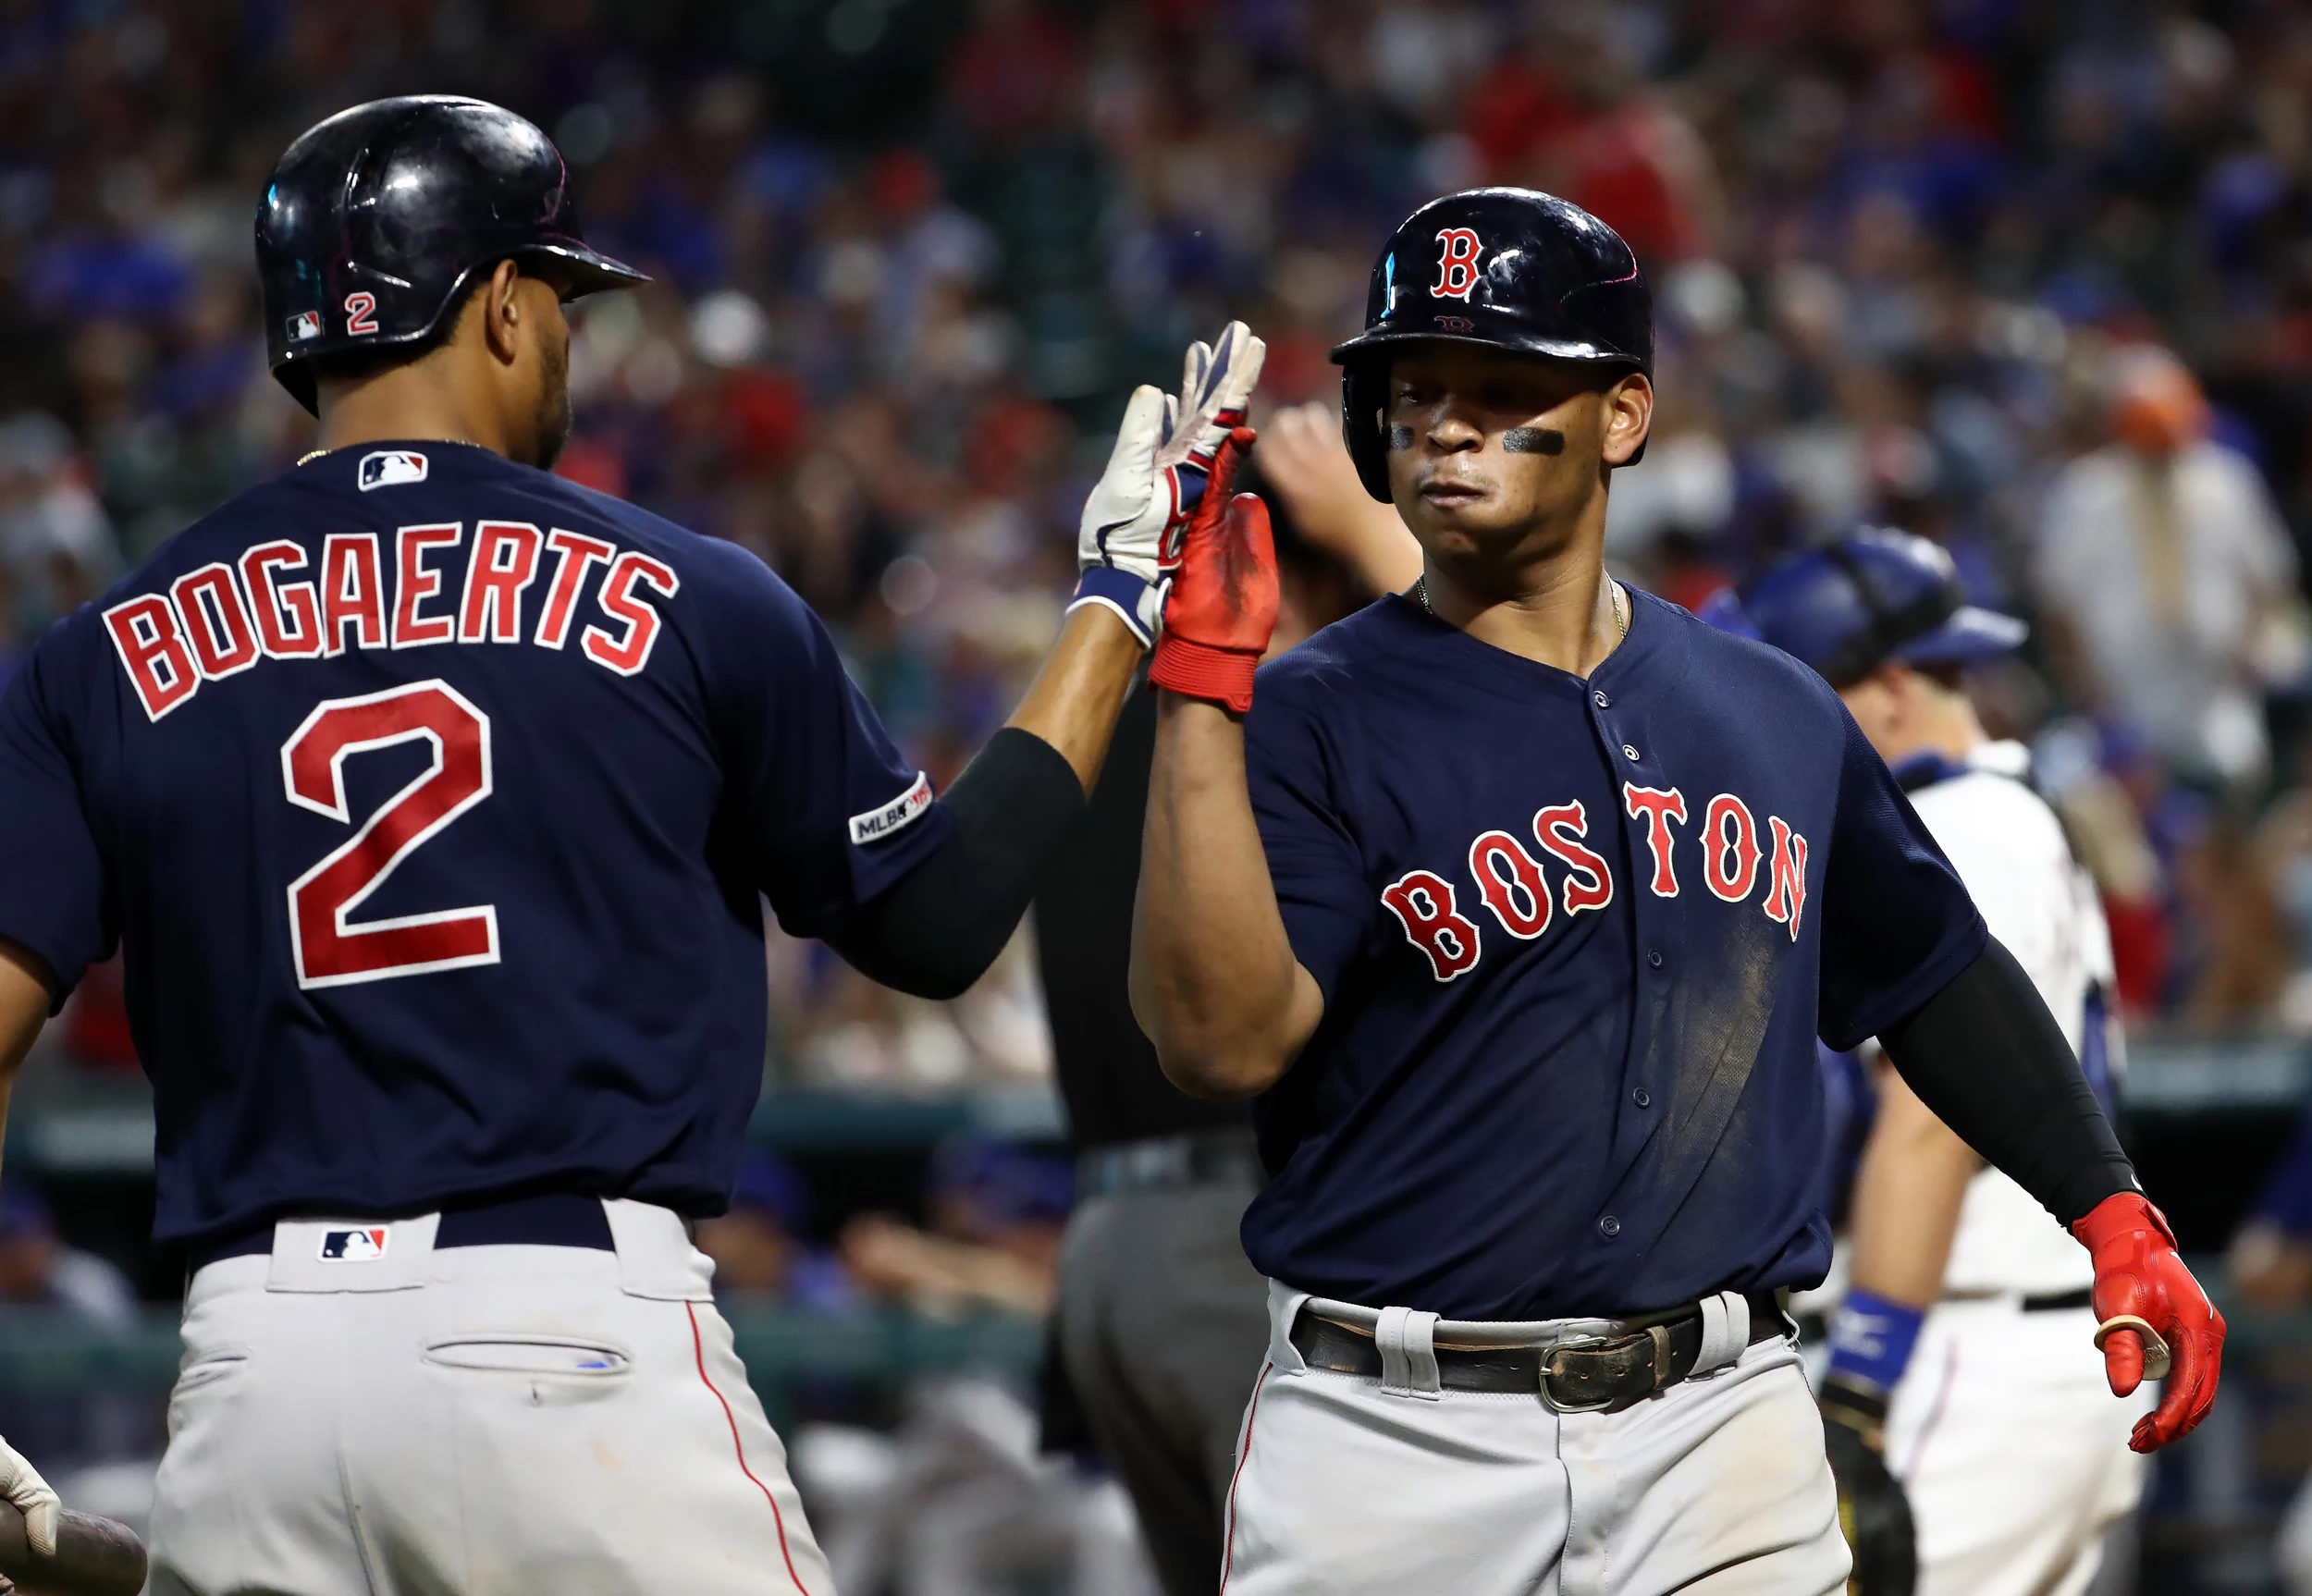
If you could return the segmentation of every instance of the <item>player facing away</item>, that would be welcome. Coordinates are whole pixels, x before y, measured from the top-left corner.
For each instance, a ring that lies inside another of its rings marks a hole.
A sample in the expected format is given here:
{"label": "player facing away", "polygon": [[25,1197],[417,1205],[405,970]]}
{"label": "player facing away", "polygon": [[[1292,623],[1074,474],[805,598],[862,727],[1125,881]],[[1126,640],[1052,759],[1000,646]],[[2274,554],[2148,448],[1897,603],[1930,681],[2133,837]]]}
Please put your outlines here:
{"label": "player facing away", "polygon": [[[885,982],[928,996],[960,992],[1002,948],[1095,773],[1159,604],[1157,553],[1250,439],[1236,430],[1261,351],[1238,327],[1193,357],[1182,403],[1147,388],[1133,403],[1165,419],[1111,460],[1078,603],[1016,714],[943,796],[898,756],[814,615],[752,556],[547,473],[569,426],[564,299],[638,278],[583,243],[553,145],[521,117],[470,99],[375,102],[321,123],[284,154],[256,218],[275,374],[322,420],[316,453],[197,523],[43,639],[0,699],[0,819],[14,845],[0,900],[0,1082],[87,964],[122,944],[136,1040],[155,1088],[158,1240],[190,1248],[185,1349],[151,1528],[155,1592],[829,1592],[829,1577],[684,1224],[726,1205],[760,1081],[767,1009],[761,904]],[[0,1487],[39,1505],[38,1477],[9,1455]]]}
{"label": "player facing away", "polygon": [[[2148,1401],[2111,1402],[2094,1350],[2091,1261],[2012,1179],[1982,1160],[1888,1072],[1853,1190],[1847,1250],[1853,1283],[1835,1320],[1823,1406],[1843,1492],[1875,1474],[1856,1448],[1881,1448],[1915,1520],[1917,1590],[1925,1596],[2078,1596],[2097,1576],[2107,1529],[2136,1505],[2144,1461],[2119,1444]],[[2026,635],[2022,621],[1967,603],[1948,554],[1925,539],[1881,528],[1786,559],[1749,583],[1728,617],[1818,671],[1837,691],[1960,877],[1991,931],[2030,976],[2099,1096],[2109,1101],[2116,1047],[2112,954],[2100,903],[2054,812],[2032,787],[2029,749],[1986,735],[1959,679],[1965,666],[2008,655]],[[1874,1516],[1866,1497],[1852,1504],[1858,1523]]]}
{"label": "player facing away", "polygon": [[1816,1201],[1824,1113],[1813,1050],[1877,1036],[1917,1096],[2087,1244],[2113,1387],[2135,1388],[2155,1332],[2175,1371],[2134,1444],[2154,1447],[2190,1429],[2215,1395],[2222,1323],[2178,1258],[2057,1026],[1827,683],[1791,658],[1608,580],[1601,558],[1608,480],[1643,448],[1652,411],[1650,298],[1635,258],[1602,222],[1547,194],[1485,189],[1434,201],[1400,227],[1372,274],[1365,333],[1343,346],[1346,439],[1371,491],[1391,498],[1425,549],[1425,576],[1252,674],[1273,607],[1257,514],[1237,513],[1190,534],[1151,675],[1163,687],[1136,927],[1135,1005],[1170,1077],[1192,1092],[1252,1094],[1269,1179],[1243,1222],[1248,1256],[1273,1282],[1271,1349],[1245,1419],[1224,1565],[1233,1596],[1411,1590],[1639,1596],[1675,1590],[1820,1596],[1849,1574],[1822,1430],[1777,1298],[1824,1276],[1831,1238]]}

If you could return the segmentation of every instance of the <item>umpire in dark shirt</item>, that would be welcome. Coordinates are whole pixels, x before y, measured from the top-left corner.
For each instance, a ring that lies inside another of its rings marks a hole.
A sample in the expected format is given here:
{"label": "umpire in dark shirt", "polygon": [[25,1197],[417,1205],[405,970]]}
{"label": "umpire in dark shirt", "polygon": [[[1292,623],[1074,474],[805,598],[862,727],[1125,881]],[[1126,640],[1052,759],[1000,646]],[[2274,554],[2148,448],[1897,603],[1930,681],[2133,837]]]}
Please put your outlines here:
{"label": "umpire in dark shirt", "polygon": [[[1237,1234],[1244,1209],[1264,1180],[1245,1102],[1190,1099],[1169,1085],[1130,1011],[1126,987],[1132,916],[1155,733],[1154,694],[1136,690],[1119,720],[1097,789],[1044,878],[1034,913],[1062,1096],[1080,1160],[1079,1199],[1062,1254],[1056,1332],[1065,1373],[1094,1438],[1133,1500],[1165,1596],[1210,1596],[1221,1584],[1224,1513],[1239,1430],[1268,1339],[1265,1283],[1245,1258]],[[1274,515],[1286,595],[1278,650],[1379,593],[1408,585],[1420,571],[1419,551],[1392,511],[1365,497],[1338,439],[1336,411],[1308,405],[1266,419],[1251,461]]]}

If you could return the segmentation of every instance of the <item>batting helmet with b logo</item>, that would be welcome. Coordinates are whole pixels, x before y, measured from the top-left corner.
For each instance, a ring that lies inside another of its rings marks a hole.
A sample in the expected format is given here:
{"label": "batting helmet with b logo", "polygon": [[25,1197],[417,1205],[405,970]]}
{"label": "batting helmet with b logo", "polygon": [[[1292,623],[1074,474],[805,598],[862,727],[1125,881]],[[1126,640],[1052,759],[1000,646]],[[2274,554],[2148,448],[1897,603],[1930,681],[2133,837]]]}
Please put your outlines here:
{"label": "batting helmet with b logo", "polygon": [[1514,188],[1487,188],[1450,194],[1415,210],[1396,229],[1371,276],[1363,332],[1331,350],[1344,369],[1344,435],[1363,484],[1377,499],[1388,500],[1382,415],[1390,355],[1398,346],[1419,340],[1446,340],[1652,373],[1654,337],[1651,294],[1633,252],[1612,228],[1582,209],[1551,194]]}
{"label": "batting helmet with b logo", "polygon": [[314,363],[350,351],[419,344],[434,333],[473,274],[510,256],[553,256],[576,294],[646,281],[646,275],[591,249],[579,231],[562,155],[541,129],[512,112],[479,100],[431,94],[379,100],[342,112],[305,132],[281,155],[258,208],[255,232],[271,370],[308,411],[315,407]]}

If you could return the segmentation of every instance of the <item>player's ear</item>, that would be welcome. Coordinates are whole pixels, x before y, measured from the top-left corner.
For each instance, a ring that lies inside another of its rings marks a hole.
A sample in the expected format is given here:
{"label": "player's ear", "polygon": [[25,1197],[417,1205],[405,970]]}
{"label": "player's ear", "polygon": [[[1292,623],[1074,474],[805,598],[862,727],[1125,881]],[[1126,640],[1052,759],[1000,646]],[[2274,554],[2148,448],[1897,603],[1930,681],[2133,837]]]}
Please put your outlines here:
{"label": "player's ear", "polygon": [[1616,382],[1605,394],[1605,422],[1602,453],[1605,465],[1617,467],[1629,463],[1646,441],[1650,429],[1654,395],[1649,378],[1642,373],[1631,372]]}
{"label": "player's ear", "polygon": [[521,276],[516,262],[510,258],[498,262],[475,293],[474,308],[482,314],[484,341],[494,358],[510,366],[516,359],[523,332],[520,297],[515,290]]}

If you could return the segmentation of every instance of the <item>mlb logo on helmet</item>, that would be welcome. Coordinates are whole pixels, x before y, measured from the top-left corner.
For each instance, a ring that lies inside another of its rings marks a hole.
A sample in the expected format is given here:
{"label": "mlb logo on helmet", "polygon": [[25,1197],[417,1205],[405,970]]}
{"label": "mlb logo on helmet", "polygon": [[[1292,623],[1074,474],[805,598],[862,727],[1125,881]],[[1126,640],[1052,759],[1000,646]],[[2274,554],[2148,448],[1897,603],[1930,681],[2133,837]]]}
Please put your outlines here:
{"label": "mlb logo on helmet", "polygon": [[384,1256],[389,1236],[389,1226],[326,1231],[323,1234],[318,1255],[321,1261],[361,1262],[375,1261]]}
{"label": "mlb logo on helmet", "polygon": [[288,322],[288,336],[291,342],[319,338],[322,332],[321,317],[317,312],[306,311],[290,317]]}
{"label": "mlb logo on helmet", "polygon": [[365,455],[359,463],[358,485],[361,491],[424,481],[429,471],[426,455],[412,450],[378,450]]}

